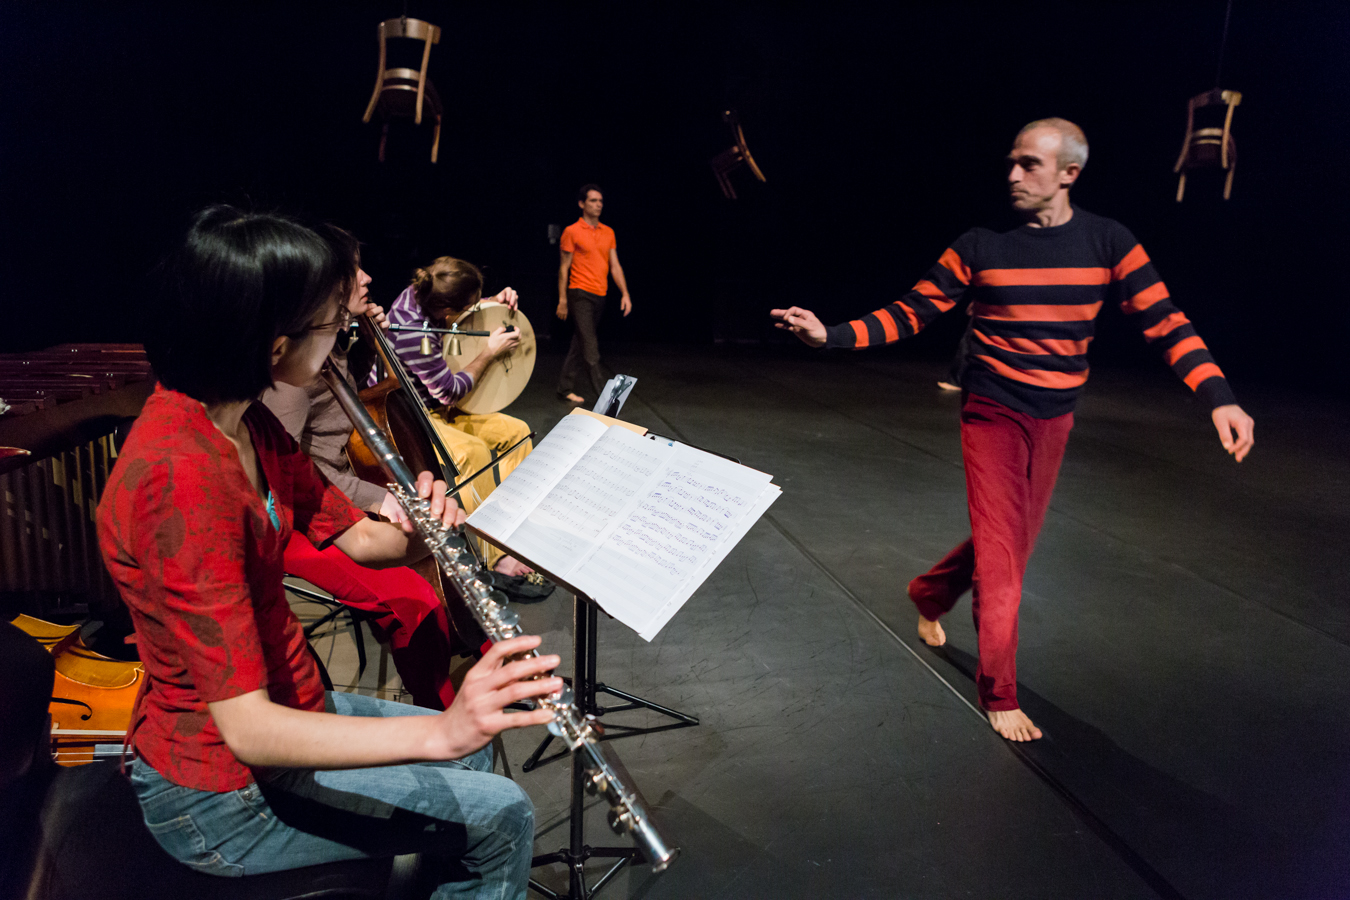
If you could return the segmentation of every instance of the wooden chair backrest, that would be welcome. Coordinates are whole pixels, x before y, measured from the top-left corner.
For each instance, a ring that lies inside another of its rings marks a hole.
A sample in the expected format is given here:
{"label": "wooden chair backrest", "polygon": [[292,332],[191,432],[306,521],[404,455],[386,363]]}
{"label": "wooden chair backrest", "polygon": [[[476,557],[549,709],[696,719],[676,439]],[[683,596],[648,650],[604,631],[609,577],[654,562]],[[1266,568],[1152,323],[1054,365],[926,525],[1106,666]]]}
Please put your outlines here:
{"label": "wooden chair backrest", "polygon": [[1194,122],[1196,110],[1209,106],[1223,105],[1227,107],[1220,143],[1220,164],[1223,169],[1229,169],[1229,148],[1231,137],[1231,126],[1235,107],[1241,103],[1242,95],[1239,91],[1216,89],[1189,98],[1187,109],[1187,127],[1182,150],[1174,170],[1180,172],[1187,160],[1196,133]]}
{"label": "wooden chair backrest", "polygon": [[381,38],[406,38],[418,40],[429,40],[434,44],[439,42],[440,36],[440,27],[420,19],[402,17],[390,19],[380,23]]}
{"label": "wooden chair backrest", "polygon": [[432,45],[439,43],[441,32],[440,27],[426,21],[407,17],[402,17],[382,21],[378,27],[379,56],[376,85],[362,122],[369,122],[378,104],[386,76],[387,40],[391,38],[404,38],[423,41],[424,45],[418,80],[418,91],[414,119],[417,124],[421,123],[429,57]]}

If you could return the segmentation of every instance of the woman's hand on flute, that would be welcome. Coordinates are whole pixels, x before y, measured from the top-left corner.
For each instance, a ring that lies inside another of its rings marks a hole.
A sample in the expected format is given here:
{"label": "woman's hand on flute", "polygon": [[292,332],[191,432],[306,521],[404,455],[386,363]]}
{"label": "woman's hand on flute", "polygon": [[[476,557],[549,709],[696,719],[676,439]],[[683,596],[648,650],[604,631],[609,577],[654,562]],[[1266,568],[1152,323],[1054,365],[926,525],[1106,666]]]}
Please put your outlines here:
{"label": "woman's hand on flute", "polygon": [[555,654],[517,658],[540,645],[539,636],[527,635],[496,643],[466,674],[462,685],[450,707],[438,715],[438,740],[444,742],[429,748],[427,756],[431,758],[458,758],[484,747],[496,734],[508,729],[549,723],[555,715],[549,709],[538,709],[526,712],[509,712],[504,708],[515,702],[557,693],[564,687],[562,679],[555,677],[541,677],[559,664],[560,660]]}
{"label": "woman's hand on flute", "polygon": [[[335,545],[357,564],[375,568],[410,565],[426,557],[430,551],[406,515],[386,515],[396,527],[390,527],[390,522],[378,522],[364,518],[358,521],[334,540]],[[446,496],[447,487],[444,482],[435,480],[430,472],[424,471],[417,477],[416,486],[419,497],[428,502],[430,514],[448,528],[457,528],[465,523],[466,515],[454,500]]]}
{"label": "woman's hand on flute", "polygon": [[[447,496],[448,485],[444,481],[435,479],[431,472],[423,471],[418,475],[416,484],[419,498],[429,501],[431,515],[448,528],[457,528],[465,523],[466,515],[453,498]],[[398,522],[405,532],[411,534],[415,530],[412,524],[405,516]]]}
{"label": "woman's hand on flute", "polygon": [[413,761],[457,759],[478,750],[503,730],[550,722],[554,714],[547,709],[508,713],[504,708],[516,701],[555,694],[564,687],[561,678],[540,677],[560,664],[557,655],[516,658],[540,645],[538,636],[522,636],[495,644],[469,672],[449,709],[434,716],[357,717],[299,710],[273,702],[264,688],[206,705],[228,747],[242,763],[259,766],[341,769],[404,763]]}

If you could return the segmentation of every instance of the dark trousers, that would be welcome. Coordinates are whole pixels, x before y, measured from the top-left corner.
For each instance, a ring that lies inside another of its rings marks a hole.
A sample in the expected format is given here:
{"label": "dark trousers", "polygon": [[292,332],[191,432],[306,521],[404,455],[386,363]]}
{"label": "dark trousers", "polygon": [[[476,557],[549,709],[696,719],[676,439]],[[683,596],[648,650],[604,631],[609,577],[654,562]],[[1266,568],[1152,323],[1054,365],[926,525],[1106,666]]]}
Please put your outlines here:
{"label": "dark trousers", "polygon": [[558,388],[560,394],[577,393],[588,397],[592,400],[598,399],[607,379],[601,364],[596,330],[603,310],[606,297],[578,289],[567,289],[568,316],[573,326],[573,335],[568,354],[563,365]]}
{"label": "dark trousers", "polygon": [[1016,688],[1017,623],[1025,569],[1046,514],[1073,421],[1073,413],[1050,419],[1037,419],[980,396],[968,395],[962,407],[961,432],[972,534],[931,569],[909,583],[909,595],[925,619],[934,620],[949,611],[964,592],[973,589],[972,610],[978,637],[979,662],[976,680],[981,706],[990,711],[1017,709]]}

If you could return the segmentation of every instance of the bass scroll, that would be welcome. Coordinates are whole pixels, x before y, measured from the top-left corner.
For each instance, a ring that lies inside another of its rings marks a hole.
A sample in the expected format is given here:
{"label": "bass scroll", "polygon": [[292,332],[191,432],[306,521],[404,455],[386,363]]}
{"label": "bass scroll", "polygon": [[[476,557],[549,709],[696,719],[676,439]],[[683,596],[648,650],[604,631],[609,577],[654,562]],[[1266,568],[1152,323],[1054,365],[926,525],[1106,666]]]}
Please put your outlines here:
{"label": "bass scroll", "polygon": [[[414,475],[360,401],[356,392],[339,373],[330,359],[321,374],[331,391],[390,479],[389,490],[395,495],[450,584],[455,588],[487,636],[496,643],[522,634],[515,611],[508,608],[508,598],[493,588],[490,573],[484,571],[464,536],[431,516],[429,502],[418,497]],[[610,805],[609,822],[616,832],[628,831],[657,872],[661,872],[677,857],[679,849],[668,845],[656,827],[645,802],[627,774],[599,740],[599,725],[576,709],[570,687],[536,702],[554,712],[554,720],[547,726],[551,734],[564,742],[573,753],[582,753],[591,789],[604,796]]]}

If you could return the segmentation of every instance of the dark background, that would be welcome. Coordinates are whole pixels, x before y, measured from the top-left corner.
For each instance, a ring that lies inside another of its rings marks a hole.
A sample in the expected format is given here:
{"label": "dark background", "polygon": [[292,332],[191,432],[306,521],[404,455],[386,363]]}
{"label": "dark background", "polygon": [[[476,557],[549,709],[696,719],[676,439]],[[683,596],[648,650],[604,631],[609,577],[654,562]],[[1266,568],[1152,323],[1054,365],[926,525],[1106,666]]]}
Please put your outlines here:
{"label": "dark background", "polygon": [[[375,81],[377,21],[402,13],[402,3],[6,4],[0,15],[0,257],[6,313],[3,350],[24,350],[66,340],[132,340],[146,273],[199,205],[224,201],[333,219],[362,237],[376,299],[386,303],[405,285],[412,267],[446,253],[483,265],[491,292],[512,284],[539,329],[550,328],[557,250],[546,242],[546,225],[575,221],[574,190],[586,180],[601,183],[637,309],[629,320],[608,316],[602,333],[612,340],[705,343],[770,337],[763,313],[775,305],[810,304],[829,322],[870,311],[909,287],[962,230],[1003,216],[1002,156],[1024,121],[1059,114],[1083,125],[1093,151],[1075,201],[1126,223],[1137,235],[1231,377],[1338,391],[1350,383],[1339,349],[1350,324],[1342,272],[1350,102],[1350,6],[1234,3],[1222,84],[1245,94],[1234,121],[1241,156],[1231,202],[1222,203],[1219,176],[1191,178],[1184,205],[1173,201],[1186,98],[1214,86],[1225,2],[1038,6],[945,3],[885,10],[839,5],[468,5],[409,0],[406,12],[443,26],[429,71],[447,106],[438,165],[429,164],[430,126],[394,123],[385,165],[375,161],[380,127],[359,121]],[[730,143],[720,110],[738,108],[750,146],[769,180],[762,185],[737,172],[738,202],[722,199],[707,161]],[[1105,315],[1095,359],[1154,361],[1111,314]],[[899,352],[945,355],[963,322],[954,315]]]}

